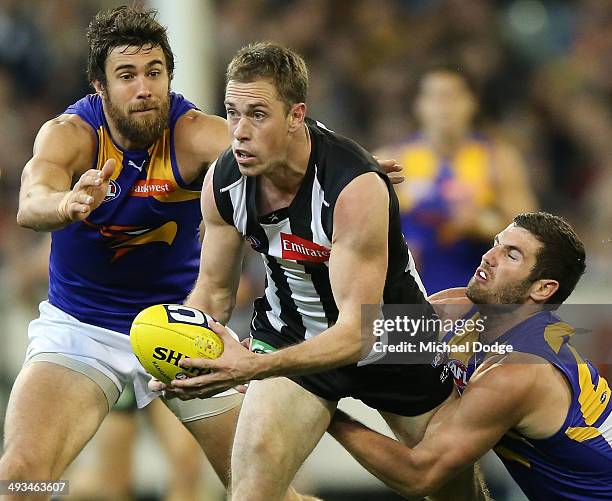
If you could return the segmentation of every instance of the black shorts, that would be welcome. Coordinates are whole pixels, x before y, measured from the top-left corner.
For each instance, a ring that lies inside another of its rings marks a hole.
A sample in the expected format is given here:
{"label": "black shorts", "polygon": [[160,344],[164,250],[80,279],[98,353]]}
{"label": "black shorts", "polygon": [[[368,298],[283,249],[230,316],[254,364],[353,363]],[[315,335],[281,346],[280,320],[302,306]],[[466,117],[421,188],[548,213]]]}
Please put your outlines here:
{"label": "black shorts", "polygon": [[[290,378],[305,389],[322,398],[331,401],[337,401],[345,397],[352,397],[377,410],[405,416],[418,416],[438,406],[449,396],[453,389],[453,380],[443,370],[443,365],[434,368],[431,364],[388,364],[378,363],[361,366],[354,364],[322,372],[294,377]],[[251,350],[261,352],[268,352],[285,347],[293,343],[285,342],[277,332],[258,330],[252,333],[253,340]]]}

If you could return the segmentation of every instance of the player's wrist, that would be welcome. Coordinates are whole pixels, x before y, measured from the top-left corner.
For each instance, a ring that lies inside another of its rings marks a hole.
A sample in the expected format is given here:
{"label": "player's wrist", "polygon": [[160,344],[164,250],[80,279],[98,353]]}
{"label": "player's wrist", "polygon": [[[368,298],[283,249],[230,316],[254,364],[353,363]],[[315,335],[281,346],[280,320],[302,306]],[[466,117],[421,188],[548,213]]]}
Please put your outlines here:
{"label": "player's wrist", "polygon": [[67,224],[72,222],[68,211],[69,199],[72,192],[68,191],[64,195],[60,201],[56,210],[57,216],[59,223],[63,224]]}
{"label": "player's wrist", "polygon": [[258,380],[285,375],[278,360],[278,351],[274,352],[268,353],[260,353],[250,352],[250,362],[248,370],[249,376],[249,380]]}

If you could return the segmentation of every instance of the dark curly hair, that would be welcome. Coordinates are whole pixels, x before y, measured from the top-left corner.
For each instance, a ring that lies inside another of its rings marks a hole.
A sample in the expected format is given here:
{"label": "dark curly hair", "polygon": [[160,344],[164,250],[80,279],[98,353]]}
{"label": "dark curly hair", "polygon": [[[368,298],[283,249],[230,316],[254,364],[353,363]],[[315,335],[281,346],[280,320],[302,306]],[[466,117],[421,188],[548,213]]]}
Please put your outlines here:
{"label": "dark curly hair", "polygon": [[533,282],[542,279],[549,279],[556,280],[559,284],[559,288],[547,303],[553,305],[560,305],[569,297],[585,270],[586,266],[585,248],[581,240],[569,224],[561,217],[544,212],[518,214],[513,221],[516,226],[526,229],[532,234],[543,244],[536,256],[536,263],[531,271],[529,279]]}
{"label": "dark curly hair", "polygon": [[87,66],[87,76],[90,82],[99,81],[106,85],[105,64],[108,55],[114,48],[124,45],[139,47],[150,45],[161,48],[165,56],[167,70],[171,80],[174,68],[174,55],[170,47],[167,35],[167,30],[154,19],[158,11],[152,10],[143,10],[130,6],[122,6],[116,8],[99,12],[90,23],[87,32],[87,37],[89,44],[89,50]]}

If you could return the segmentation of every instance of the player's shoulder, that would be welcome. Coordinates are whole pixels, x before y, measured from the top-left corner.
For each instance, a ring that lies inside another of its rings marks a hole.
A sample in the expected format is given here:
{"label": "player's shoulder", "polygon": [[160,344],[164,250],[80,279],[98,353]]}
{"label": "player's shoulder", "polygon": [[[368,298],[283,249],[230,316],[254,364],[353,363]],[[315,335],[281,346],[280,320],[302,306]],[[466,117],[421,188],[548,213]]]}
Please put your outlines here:
{"label": "player's shoulder", "polygon": [[44,123],[41,129],[50,129],[59,133],[74,133],[78,134],[85,133],[93,137],[96,135],[87,122],[80,116],[76,114],[64,113],[53,118]]}
{"label": "player's shoulder", "polygon": [[362,194],[370,199],[376,195],[371,190],[380,190],[381,196],[386,189],[383,179],[387,179],[372,155],[364,148],[355,141],[327,128],[323,124],[308,118],[306,123],[311,135],[317,179],[326,196],[325,200],[334,207],[341,194],[344,193],[344,198],[348,197],[347,189],[350,185],[348,192],[356,192],[358,197]]}
{"label": "player's shoulder", "polygon": [[229,140],[226,122],[223,118],[213,115],[206,114],[198,109],[193,108],[188,110],[178,119],[174,128],[174,145],[180,165],[187,169],[192,168],[198,170],[211,165],[228,145]]}
{"label": "player's shoulder", "polygon": [[470,380],[470,384],[473,388],[479,386],[494,387],[501,391],[507,391],[509,396],[524,396],[533,390],[539,379],[543,368],[551,364],[543,357],[530,353],[514,351],[509,353],[494,355],[489,358],[479,367]]}
{"label": "player's shoulder", "polygon": [[547,438],[558,430],[567,417],[567,410],[571,404],[572,394],[572,387],[561,370],[544,358],[532,353],[514,352],[472,377],[467,387],[473,391],[486,388],[495,393],[494,402],[489,402],[492,408],[505,407],[507,413],[514,413],[518,418],[513,427],[522,434],[534,438]]}
{"label": "player's shoulder", "polygon": [[[174,132],[177,140],[180,140],[204,147],[208,144],[215,144],[221,142],[226,148],[229,141],[229,137],[226,120],[219,116],[207,114],[198,109],[192,108],[185,112],[177,121]],[[202,141],[203,137],[207,140]]]}
{"label": "player's shoulder", "polygon": [[43,143],[52,142],[57,144],[61,144],[63,148],[68,148],[90,152],[97,144],[97,138],[95,132],[85,120],[78,115],[66,113],[53,118],[44,123],[41,127],[37,136],[36,143]]}
{"label": "player's shoulder", "polygon": [[206,113],[196,108],[193,108],[186,111],[179,119],[179,123],[182,123],[184,127],[200,128],[216,130],[222,128],[227,134],[227,123],[225,119],[219,116]]}
{"label": "player's shoulder", "polygon": [[357,142],[339,133],[329,129],[322,123],[312,119],[307,119],[307,126],[316,145],[320,157],[325,157],[328,163],[338,164],[342,164],[346,167],[367,167],[373,170],[378,170],[378,165],[371,154]]}

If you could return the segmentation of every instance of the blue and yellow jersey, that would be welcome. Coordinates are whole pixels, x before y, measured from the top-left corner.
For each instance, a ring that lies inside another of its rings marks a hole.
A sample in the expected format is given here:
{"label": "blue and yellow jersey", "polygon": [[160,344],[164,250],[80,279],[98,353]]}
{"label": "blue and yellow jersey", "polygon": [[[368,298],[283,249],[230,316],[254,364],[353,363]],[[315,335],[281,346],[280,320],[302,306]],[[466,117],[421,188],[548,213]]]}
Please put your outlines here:
{"label": "blue and yellow jersey", "polygon": [[[551,312],[542,311],[516,326],[495,341],[512,345],[514,351],[534,354],[546,360],[553,365],[564,375],[570,386],[572,394],[572,401],[564,423],[554,435],[545,439],[528,438],[513,430],[507,432],[494,449],[516,482],[531,500],[612,500],[612,405],[609,385],[592,364],[578,353],[570,341],[574,329]],[[484,358],[484,354],[451,352],[447,364],[459,390],[463,391],[469,379]],[[466,344],[472,347],[472,342],[478,340],[477,332],[473,331],[459,336],[449,332],[443,340],[450,344]],[[471,315],[475,319],[478,314],[473,309]]]}
{"label": "blue and yellow jersey", "polygon": [[127,334],[133,318],[140,310],[153,304],[182,302],[194,284],[198,272],[200,248],[199,240],[201,179],[189,186],[181,178],[176,160],[173,137],[175,124],[180,117],[195,106],[180,95],[172,93],[168,126],[158,140],[146,150],[124,150],[113,142],[103,111],[101,97],[90,94],[68,108],[64,113],[77,115],[91,126],[96,133],[98,146],[93,168],[101,168],[108,159],[116,158],[116,167],[111,179],[107,195],[102,204],[83,222],[76,222],[52,233],[49,298],[51,303],[81,321]]}
{"label": "blue and yellow jersey", "polygon": [[464,286],[473,274],[483,253],[488,249],[490,242],[480,242],[455,233],[449,219],[455,200],[470,199],[482,210],[495,204],[495,197],[492,173],[493,162],[490,142],[475,135],[465,140],[452,157],[446,158],[439,156],[423,137],[417,136],[398,148],[393,155],[401,163],[406,181],[396,186],[402,215],[402,230],[418,258],[419,273],[428,292],[432,293],[451,287]]}

